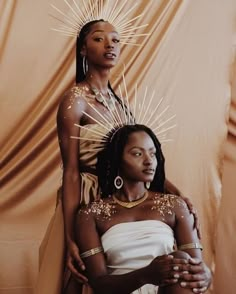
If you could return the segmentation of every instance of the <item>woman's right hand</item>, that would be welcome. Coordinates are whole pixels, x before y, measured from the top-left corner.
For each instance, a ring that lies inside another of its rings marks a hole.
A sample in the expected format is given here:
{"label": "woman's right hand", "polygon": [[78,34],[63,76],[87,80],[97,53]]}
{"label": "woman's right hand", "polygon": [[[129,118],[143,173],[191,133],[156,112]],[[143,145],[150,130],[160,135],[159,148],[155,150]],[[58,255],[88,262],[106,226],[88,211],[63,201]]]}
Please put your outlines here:
{"label": "woman's right hand", "polygon": [[81,258],[80,259],[79,251],[78,247],[75,242],[69,242],[71,243],[67,244],[67,250],[66,265],[67,269],[69,269],[76,280],[80,283],[87,283],[88,281],[87,277],[82,274],[81,272],[85,270],[85,266]]}
{"label": "woman's right hand", "polygon": [[[175,258],[171,255],[162,255],[164,256],[159,256],[154,259],[146,268],[147,272],[147,283],[148,283],[160,286],[164,286],[171,285],[177,283],[179,278],[182,273],[176,271],[181,267],[185,272],[187,269],[188,265],[188,261],[185,259]],[[185,268],[186,265],[186,270]]]}

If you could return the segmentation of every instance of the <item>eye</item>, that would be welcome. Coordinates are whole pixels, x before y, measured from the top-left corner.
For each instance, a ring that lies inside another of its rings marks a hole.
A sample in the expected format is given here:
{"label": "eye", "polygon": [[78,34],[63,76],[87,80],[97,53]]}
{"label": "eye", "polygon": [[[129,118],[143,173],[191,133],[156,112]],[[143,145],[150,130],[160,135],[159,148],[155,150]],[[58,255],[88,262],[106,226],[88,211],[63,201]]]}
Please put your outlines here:
{"label": "eye", "polygon": [[102,37],[97,37],[93,39],[97,42],[99,42],[103,41],[103,38]]}
{"label": "eye", "polygon": [[135,157],[139,157],[143,154],[140,152],[136,152],[132,153]]}
{"label": "eye", "polygon": [[114,38],[116,39],[113,39],[114,44],[115,43],[119,43],[120,41],[121,40]]}
{"label": "eye", "polygon": [[156,155],[156,151],[154,151],[150,153],[151,158],[152,157],[155,157]]}

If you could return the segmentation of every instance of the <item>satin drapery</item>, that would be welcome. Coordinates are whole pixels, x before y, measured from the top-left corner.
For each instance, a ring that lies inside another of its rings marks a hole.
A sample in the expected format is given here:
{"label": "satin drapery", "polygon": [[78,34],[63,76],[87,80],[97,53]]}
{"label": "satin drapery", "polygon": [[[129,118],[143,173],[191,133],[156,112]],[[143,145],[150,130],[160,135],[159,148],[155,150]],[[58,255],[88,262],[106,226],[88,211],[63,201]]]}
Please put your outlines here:
{"label": "satin drapery", "polygon": [[[235,23],[236,5],[234,0],[221,1],[203,0],[196,1],[180,0],[139,1],[133,13],[145,12],[142,23],[149,23],[148,29],[150,33],[139,47],[123,47],[119,64],[114,69],[112,75],[112,84],[116,90],[122,81],[121,74],[124,70],[128,89],[133,89],[136,84],[148,87],[149,93],[156,90],[156,100],[164,96],[165,103],[171,105],[172,112],[176,113],[177,127],[169,133],[174,140],[164,146],[168,178],[179,187],[184,194],[189,197],[197,208],[201,219],[205,259],[209,266],[213,264],[215,251],[217,252],[216,265],[216,293],[232,294],[234,283],[231,278],[235,271],[236,258],[233,253],[235,241],[232,233],[235,226],[233,191],[235,166],[235,95],[229,91],[234,84],[235,70],[231,71],[233,51],[233,35],[236,31]],[[75,74],[75,41],[50,31],[51,21],[48,15],[50,8],[48,1],[25,1],[4,0],[0,1],[0,77],[1,121],[0,129],[1,143],[2,185],[0,203],[0,257],[1,263],[0,294],[30,294],[37,274],[38,248],[55,207],[57,189],[61,183],[60,155],[57,141],[55,117],[58,103],[63,92],[73,83]],[[223,181],[223,198],[221,192],[224,151],[227,147]],[[225,283],[228,287],[228,292],[224,292]],[[228,132],[228,144],[224,143]],[[127,5],[132,6],[131,0]]]}

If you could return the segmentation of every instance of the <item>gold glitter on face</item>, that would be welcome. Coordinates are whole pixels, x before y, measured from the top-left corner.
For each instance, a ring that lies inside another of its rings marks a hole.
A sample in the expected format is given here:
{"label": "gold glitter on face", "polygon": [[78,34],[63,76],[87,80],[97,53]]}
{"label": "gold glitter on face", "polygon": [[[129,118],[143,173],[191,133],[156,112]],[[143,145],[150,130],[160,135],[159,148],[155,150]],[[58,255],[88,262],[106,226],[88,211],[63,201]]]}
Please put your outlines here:
{"label": "gold glitter on face", "polygon": [[153,199],[153,203],[154,203],[151,209],[152,210],[156,210],[161,214],[159,215],[164,216],[167,214],[172,215],[173,213],[173,208],[177,205],[181,206],[185,206],[187,209],[187,205],[183,202],[179,200],[179,196],[168,194],[156,194]]}
{"label": "gold glitter on face", "polygon": [[79,213],[92,214],[90,213],[95,214],[96,217],[102,220],[111,220],[112,215],[116,213],[117,212],[115,206],[112,201],[111,203],[103,201],[101,198],[99,201],[95,201],[93,202],[84,209],[80,209],[79,212]]}

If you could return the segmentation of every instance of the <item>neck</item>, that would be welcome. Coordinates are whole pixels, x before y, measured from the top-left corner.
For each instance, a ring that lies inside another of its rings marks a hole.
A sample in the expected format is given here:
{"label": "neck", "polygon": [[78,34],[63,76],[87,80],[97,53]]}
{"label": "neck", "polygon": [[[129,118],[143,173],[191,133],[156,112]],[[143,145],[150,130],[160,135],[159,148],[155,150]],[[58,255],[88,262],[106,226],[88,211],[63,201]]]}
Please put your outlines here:
{"label": "neck", "polygon": [[106,94],[108,90],[108,85],[110,74],[110,70],[104,69],[106,70],[94,71],[88,71],[86,75],[85,81],[86,81],[93,87],[94,87],[100,92],[104,94]]}
{"label": "neck", "polygon": [[120,200],[125,201],[131,202],[136,200],[142,197],[147,190],[145,189],[143,181],[139,183],[132,184],[130,183],[124,183],[123,189],[119,191],[118,190],[116,194]]}

